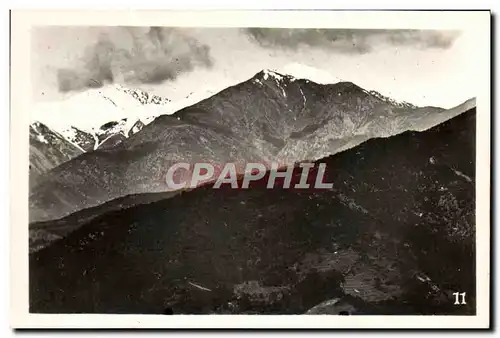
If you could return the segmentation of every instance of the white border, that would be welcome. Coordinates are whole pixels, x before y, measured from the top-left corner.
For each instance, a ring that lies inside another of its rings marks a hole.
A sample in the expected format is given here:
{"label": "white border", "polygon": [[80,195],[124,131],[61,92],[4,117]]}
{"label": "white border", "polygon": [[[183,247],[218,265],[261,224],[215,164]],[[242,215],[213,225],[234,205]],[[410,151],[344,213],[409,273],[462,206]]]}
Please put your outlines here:
{"label": "white border", "polygon": [[[22,10],[12,12],[11,33],[12,72],[11,93],[10,177],[11,199],[11,326],[17,328],[214,328],[471,328],[486,328],[489,324],[490,204],[490,12],[431,12],[313,11],[175,11],[128,11],[58,10]],[[184,315],[168,316],[146,315],[45,315],[28,313],[28,204],[28,101],[26,97],[30,87],[29,55],[30,51],[30,28],[35,25],[49,25],[56,23],[60,25],[147,25],[231,27],[377,28],[450,29],[473,28],[482,48],[477,50],[477,71],[483,80],[476,84],[481,93],[477,98],[476,224],[477,294],[477,316],[339,316],[253,316],[241,315],[235,316],[217,315],[206,316]]]}

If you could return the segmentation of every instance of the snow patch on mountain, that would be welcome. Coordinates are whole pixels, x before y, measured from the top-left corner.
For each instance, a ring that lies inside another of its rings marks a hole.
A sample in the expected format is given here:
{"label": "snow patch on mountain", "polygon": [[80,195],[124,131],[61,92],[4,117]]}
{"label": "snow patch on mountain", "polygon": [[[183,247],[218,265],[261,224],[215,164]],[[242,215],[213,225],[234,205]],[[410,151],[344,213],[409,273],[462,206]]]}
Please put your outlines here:
{"label": "snow patch on mountain", "polygon": [[47,139],[44,136],[40,134],[39,133],[36,137],[38,141],[39,141],[43,143],[47,144],[49,143]]}
{"label": "snow patch on mountain", "polygon": [[270,77],[271,77],[279,81],[283,80],[284,76],[275,71],[268,69],[264,69],[263,71],[264,77],[263,75],[264,80],[266,80]]}
{"label": "snow patch on mountain", "polygon": [[303,91],[301,87],[299,87],[299,89],[303,99],[303,110],[306,107],[307,99],[305,96]]}

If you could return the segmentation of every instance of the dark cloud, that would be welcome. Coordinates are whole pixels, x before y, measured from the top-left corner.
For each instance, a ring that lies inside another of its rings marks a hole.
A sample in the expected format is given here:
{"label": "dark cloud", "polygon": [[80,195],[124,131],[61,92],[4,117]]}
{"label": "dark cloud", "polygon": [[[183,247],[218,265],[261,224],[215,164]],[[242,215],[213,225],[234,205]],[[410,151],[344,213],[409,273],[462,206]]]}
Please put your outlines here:
{"label": "dark cloud", "polygon": [[119,82],[130,83],[161,83],[168,80],[172,80],[183,73],[191,71],[197,66],[206,67],[212,66],[209,46],[200,43],[181,29],[158,27],[113,27],[99,36],[98,41],[86,47],[78,63],[71,67],[57,69],[57,79],[59,91],[64,92],[81,90],[100,87],[107,83]]}
{"label": "dark cloud", "polygon": [[247,28],[243,31],[250,36],[256,42],[265,47],[275,48],[278,47],[291,49],[295,49],[303,47],[314,47],[331,49],[342,53],[359,54],[369,53],[371,51],[388,45],[393,46],[409,46],[420,49],[429,49],[433,48],[444,49],[450,48],[455,40],[459,36],[459,32],[455,31],[417,30],[387,30],[365,29],[293,29],[271,28]]}

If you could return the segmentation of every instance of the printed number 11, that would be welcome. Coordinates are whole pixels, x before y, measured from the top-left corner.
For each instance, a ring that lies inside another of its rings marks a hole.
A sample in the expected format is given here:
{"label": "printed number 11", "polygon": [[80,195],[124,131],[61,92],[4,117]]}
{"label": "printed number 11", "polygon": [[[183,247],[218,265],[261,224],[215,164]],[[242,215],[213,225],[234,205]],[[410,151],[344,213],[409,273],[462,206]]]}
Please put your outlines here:
{"label": "printed number 11", "polygon": [[[466,305],[466,303],[465,299],[466,293],[464,292],[462,293],[456,292],[452,294],[455,296],[455,300],[454,305]],[[460,301],[461,299],[461,303]]]}

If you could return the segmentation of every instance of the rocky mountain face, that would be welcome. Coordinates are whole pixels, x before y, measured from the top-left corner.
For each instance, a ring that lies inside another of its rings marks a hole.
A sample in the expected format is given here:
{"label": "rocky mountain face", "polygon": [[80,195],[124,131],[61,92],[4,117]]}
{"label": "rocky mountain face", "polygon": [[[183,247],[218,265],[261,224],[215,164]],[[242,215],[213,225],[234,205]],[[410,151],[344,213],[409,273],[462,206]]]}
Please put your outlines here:
{"label": "rocky mountain face", "polygon": [[407,103],[397,103],[376,93],[367,91],[349,82],[324,85],[265,70],[255,75],[252,79],[228,88],[209,98],[169,115],[160,116],[137,133],[126,139],[111,139],[112,147],[103,147],[66,163],[44,176],[30,193],[30,222],[59,218],[81,209],[92,207],[124,195],[166,191],[164,172],[173,164],[179,162],[192,163],[206,161],[223,164],[229,162],[237,163],[278,161],[284,163],[318,159],[352,147],[370,138],[390,136],[408,130],[423,130],[458,114],[475,105],[474,100],[466,102],[463,107],[448,110],[432,107],[417,108]]}
{"label": "rocky mountain face", "polygon": [[[475,107],[426,131],[410,131],[388,138],[373,138],[355,147],[316,161],[327,165],[324,182],[333,182],[333,188],[328,190],[268,189],[258,182],[247,189],[213,189],[208,185],[167,199],[100,214],[63,238],[30,256],[30,311],[58,313],[197,313],[296,314],[300,313],[403,314],[435,314],[474,315],[475,309]],[[185,136],[170,149],[188,150],[200,136],[239,139],[231,124],[245,124],[247,134],[264,135],[250,115],[239,121],[228,111],[227,119],[209,119],[210,114],[221,114],[217,103],[203,102],[200,108],[190,108],[172,118],[163,117],[123,143],[122,153],[132,166],[134,156],[149,160],[153,150],[166,146],[160,142],[151,144],[144,140],[155,132],[170,145],[164,126],[169,124],[170,130],[182,129]],[[348,96],[355,103],[365,95],[349,84],[341,84],[331,97]],[[278,138],[295,129],[269,122],[268,133]],[[453,292],[467,293],[467,305],[455,306]],[[96,151],[101,162],[113,163],[113,152]],[[272,106],[262,103],[262,117],[274,121]],[[290,113],[289,117],[301,126],[306,125],[306,116]],[[364,115],[353,113],[349,121],[360,121]],[[242,103],[231,105],[225,100],[228,108],[245,107]],[[93,164],[89,153],[79,157]],[[280,93],[270,87],[270,95]],[[376,99],[370,97],[376,110]]]}
{"label": "rocky mountain face", "polygon": [[29,170],[31,179],[35,179],[40,175],[57,166],[83,153],[84,150],[66,140],[63,136],[41,123],[38,122],[31,125],[29,129],[29,140],[30,144],[29,157]]}

